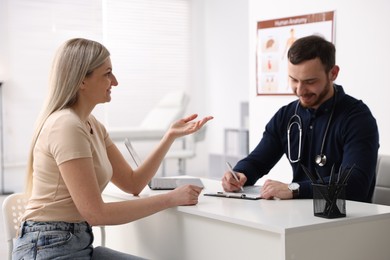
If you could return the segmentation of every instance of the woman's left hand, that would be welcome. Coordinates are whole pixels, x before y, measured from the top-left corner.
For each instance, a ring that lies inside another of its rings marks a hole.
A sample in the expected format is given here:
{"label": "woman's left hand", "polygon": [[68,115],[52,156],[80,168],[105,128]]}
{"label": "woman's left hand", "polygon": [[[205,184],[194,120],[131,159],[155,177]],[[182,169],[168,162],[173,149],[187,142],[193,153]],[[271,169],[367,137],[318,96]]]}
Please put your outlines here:
{"label": "woman's left hand", "polygon": [[194,114],[187,117],[181,119],[177,121],[172,124],[168,131],[170,135],[176,138],[186,135],[191,134],[197,131],[203,127],[209,120],[213,119],[213,117],[211,116],[204,117],[202,120],[192,121],[198,117],[198,114]]}

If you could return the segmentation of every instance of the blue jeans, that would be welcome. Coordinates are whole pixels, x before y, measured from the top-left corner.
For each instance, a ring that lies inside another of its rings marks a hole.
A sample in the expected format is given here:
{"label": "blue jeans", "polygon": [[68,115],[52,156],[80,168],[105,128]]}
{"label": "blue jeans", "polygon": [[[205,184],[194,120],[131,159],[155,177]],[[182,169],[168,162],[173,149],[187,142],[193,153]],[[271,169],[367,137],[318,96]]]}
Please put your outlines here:
{"label": "blue jeans", "polygon": [[94,249],[92,245],[94,239],[91,226],[85,222],[78,223],[56,222],[40,222],[26,221],[21,224],[17,239],[14,242],[14,246],[12,259],[17,260],[21,259],[25,260],[36,259],[102,259],[143,259],[134,256],[122,253],[103,247],[98,247]]}

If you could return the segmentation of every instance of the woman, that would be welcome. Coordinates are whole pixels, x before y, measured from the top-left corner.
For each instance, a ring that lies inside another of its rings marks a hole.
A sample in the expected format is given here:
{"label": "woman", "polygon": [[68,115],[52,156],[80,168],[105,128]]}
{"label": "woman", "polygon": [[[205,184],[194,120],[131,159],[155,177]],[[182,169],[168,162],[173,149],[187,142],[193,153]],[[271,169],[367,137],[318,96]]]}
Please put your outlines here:
{"label": "woman", "polygon": [[186,185],[164,194],[122,202],[106,203],[102,200],[101,193],[109,181],[124,191],[136,195],[140,193],[154,175],[168,150],[176,138],[196,132],[213,117],[206,117],[198,121],[193,121],[198,115],[191,115],[172,124],[156,148],[140,167],[135,170],[131,168],[110,138],[105,128],[91,113],[97,104],[111,101],[111,87],[119,85],[113,73],[108,50],[100,43],[84,39],[71,39],[60,48],[54,61],[50,82],[50,92],[45,106],[39,118],[32,142],[28,167],[28,193],[31,194],[14,247],[13,259],[139,259],[136,257],[101,247],[92,248],[93,237],[90,226],[101,225],[115,225],[127,223],[150,215],[162,210],[179,205],[195,205],[202,188],[191,185]]}

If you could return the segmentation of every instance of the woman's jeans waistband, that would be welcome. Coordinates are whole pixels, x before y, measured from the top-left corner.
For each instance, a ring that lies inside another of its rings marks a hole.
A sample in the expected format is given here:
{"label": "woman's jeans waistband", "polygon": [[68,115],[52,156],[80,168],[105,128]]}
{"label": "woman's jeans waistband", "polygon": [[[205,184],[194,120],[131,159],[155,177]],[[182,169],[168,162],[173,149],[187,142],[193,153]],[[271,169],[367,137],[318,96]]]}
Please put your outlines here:
{"label": "woman's jeans waistband", "polygon": [[75,223],[61,222],[42,222],[26,221],[22,223],[18,233],[18,237],[14,240],[13,259],[23,259],[25,260],[32,259],[90,259],[93,251],[93,235],[91,226],[86,222]]}
{"label": "woman's jeans waistband", "polygon": [[19,229],[18,236],[22,237],[25,233],[40,231],[68,231],[72,233],[73,235],[75,232],[86,231],[91,231],[92,227],[86,222],[73,223],[63,222],[40,222],[30,221],[26,221],[21,223],[21,225]]}

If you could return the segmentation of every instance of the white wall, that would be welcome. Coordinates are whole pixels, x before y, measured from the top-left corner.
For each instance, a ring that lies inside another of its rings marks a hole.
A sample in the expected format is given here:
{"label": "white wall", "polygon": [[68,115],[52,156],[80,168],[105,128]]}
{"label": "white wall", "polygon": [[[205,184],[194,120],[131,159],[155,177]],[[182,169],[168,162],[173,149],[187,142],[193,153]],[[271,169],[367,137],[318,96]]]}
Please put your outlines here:
{"label": "white wall", "polygon": [[194,19],[202,26],[202,30],[199,34],[194,36],[195,48],[197,44],[201,45],[204,50],[202,54],[203,58],[203,66],[199,68],[204,79],[205,90],[203,94],[205,98],[198,100],[198,104],[204,101],[208,108],[208,112],[215,117],[214,121],[210,125],[210,135],[211,137],[209,149],[209,153],[221,153],[223,150],[223,129],[229,127],[237,128],[239,125],[239,110],[240,102],[248,101],[249,88],[248,47],[248,6],[247,1],[237,0],[196,0],[195,3],[203,3],[203,10],[196,14],[203,18],[202,20]]}
{"label": "white wall", "polygon": [[51,61],[58,46],[68,38],[81,36],[100,41],[102,40],[102,26],[97,21],[101,15],[101,1],[93,0],[89,2],[90,6],[82,5],[75,9],[69,3],[64,5],[62,1],[54,1],[49,4],[45,1],[35,0],[33,5],[29,0],[0,0],[0,81],[4,81],[3,87],[3,112],[5,188],[12,191],[17,191],[23,186],[28,152],[35,121],[47,92],[47,84]]}
{"label": "white wall", "polygon": [[238,128],[240,124],[240,102],[248,102],[249,91],[248,44],[248,16],[249,12],[247,0],[193,0],[193,31],[194,69],[193,88],[190,93],[192,98],[190,106],[191,111],[198,111],[202,114],[213,115],[215,119],[209,123],[206,141],[198,145],[198,158],[188,161],[188,174],[195,175],[209,175],[209,154],[222,154],[224,150],[223,144],[225,128]]}
{"label": "white wall", "polygon": [[[75,37],[73,29],[77,26],[80,36],[101,40],[103,27],[99,29],[99,22],[92,23],[89,5],[82,5],[84,9],[77,9],[67,21],[73,21],[66,24],[56,24],[56,16],[61,16],[71,11],[61,9],[59,0],[48,5],[46,1],[35,1],[31,8],[21,8],[29,5],[27,0],[0,0],[0,30],[1,34],[0,57],[1,79],[4,83],[4,121],[5,151],[4,158],[6,187],[12,190],[19,190],[23,185],[25,167],[33,126],[46,93],[47,80],[52,58],[59,44],[69,37]],[[193,71],[192,80],[193,86],[189,91],[191,99],[187,113],[197,112],[201,115],[214,115],[215,119],[208,127],[206,141],[199,144],[196,159],[190,160],[187,165],[188,175],[206,175],[208,168],[208,156],[210,152],[223,153],[223,129],[227,127],[239,127],[239,103],[248,100],[248,1],[226,0],[193,0],[192,26],[193,38]],[[90,21],[86,25],[75,25],[80,12],[89,15],[81,16]],[[92,10],[98,17],[100,8],[99,0],[94,0]],[[47,16],[37,16],[38,12],[35,8],[39,7],[46,11]],[[172,171],[177,170],[175,162],[170,162]],[[140,115],[148,111],[138,111]],[[113,102],[121,102],[113,98]],[[128,122],[134,124],[134,120]],[[146,145],[149,150],[151,146]]]}
{"label": "white wall", "polygon": [[[286,17],[334,10],[336,12],[335,25],[336,62],[341,68],[337,82],[342,85],[347,93],[365,102],[371,109],[378,122],[380,137],[380,153],[390,154],[390,126],[388,112],[390,108],[390,89],[388,75],[390,68],[390,51],[389,46],[390,33],[388,26],[390,19],[388,13],[390,9],[390,2],[385,0],[361,1],[350,2],[333,0],[323,1],[299,0],[294,1],[282,0],[273,1],[272,4],[266,4],[260,0],[250,0],[250,7],[250,53],[254,53],[256,40],[255,35],[257,21],[281,18]],[[256,96],[255,67],[255,59],[250,59],[250,92],[249,96],[250,104],[250,145],[252,149],[258,142],[266,123],[279,107],[294,99],[294,97],[266,96]],[[291,177],[291,170],[285,157],[277,167],[277,171],[284,173],[279,175],[274,174],[268,177],[289,181]]]}
{"label": "white wall", "polygon": [[[390,8],[390,4],[387,0],[359,1],[352,4],[334,0],[319,1],[303,0],[290,1],[282,0],[267,2],[260,0],[192,0],[193,12],[193,87],[190,91],[191,101],[188,111],[198,112],[202,115],[210,114],[216,117],[209,125],[206,142],[198,145],[198,158],[189,161],[187,167],[189,174],[202,175],[208,171],[208,153],[223,153],[223,128],[239,128],[239,106],[242,101],[250,101],[250,147],[254,148],[262,134],[265,125],[278,108],[294,98],[277,96],[268,97],[256,96],[255,83],[255,38],[257,21],[332,10],[336,10],[336,35],[337,61],[341,68],[338,83],[342,84],[348,93],[361,99],[371,107],[373,113],[377,119],[380,131],[381,145],[380,152],[390,154],[390,127],[386,114],[390,106],[386,98],[390,97],[387,76],[389,69],[390,51],[388,47],[389,31],[387,27],[390,21],[387,13]],[[5,156],[7,183],[19,186],[24,174],[24,169],[15,174],[12,170],[15,162],[25,161],[33,123],[37,112],[29,102],[31,95],[42,95],[47,78],[22,79],[27,82],[23,91],[16,91],[11,88],[5,89],[6,101],[5,113],[7,137],[5,151],[13,151]],[[32,67],[36,76],[48,72],[48,67],[34,67],[34,63],[25,56],[11,62],[9,56],[18,54],[20,43],[17,38],[6,48],[3,40],[10,36],[9,25],[12,14],[7,8],[7,0],[0,0],[0,76],[10,86],[17,79],[7,78],[6,73],[17,64],[24,64]],[[46,50],[42,48],[42,58],[50,61],[55,47]],[[290,178],[290,169],[281,163],[281,168],[286,174],[282,176],[271,176],[283,179]],[[28,17],[29,10],[18,10]],[[59,46],[56,41],[48,46]],[[20,79],[26,76],[19,71]],[[24,30],[31,30],[26,24]]]}
{"label": "white wall", "polygon": [[[390,69],[390,51],[388,47],[390,32],[387,27],[390,21],[390,17],[387,13],[390,8],[390,2],[385,0],[363,1],[354,2],[353,6],[347,1],[276,0],[272,2],[267,2],[260,0],[199,0],[193,1],[196,8],[194,18],[197,29],[194,38],[195,49],[199,51],[201,61],[196,67],[196,78],[205,90],[201,99],[197,99],[196,105],[204,102],[210,114],[216,117],[210,126],[207,142],[209,153],[223,153],[223,129],[230,127],[235,128],[239,127],[239,102],[250,100],[250,150],[256,146],[262,135],[265,125],[279,107],[295,99],[295,96],[256,96],[256,89],[255,61],[256,29],[257,21],[328,11],[336,11],[335,37],[337,52],[337,62],[341,68],[337,83],[343,85],[347,93],[363,100],[371,109],[378,122],[380,134],[380,153],[390,154],[390,125],[387,114],[390,105],[386,99],[390,97],[387,74]],[[291,169],[286,158],[283,158],[268,177],[288,182],[291,178]],[[284,174],[271,174],[273,172],[281,172]]]}

